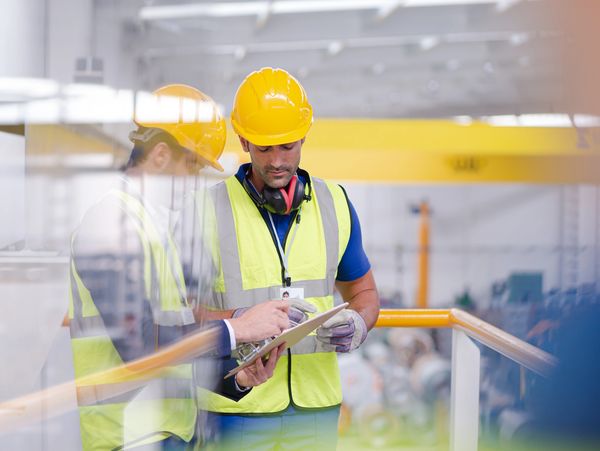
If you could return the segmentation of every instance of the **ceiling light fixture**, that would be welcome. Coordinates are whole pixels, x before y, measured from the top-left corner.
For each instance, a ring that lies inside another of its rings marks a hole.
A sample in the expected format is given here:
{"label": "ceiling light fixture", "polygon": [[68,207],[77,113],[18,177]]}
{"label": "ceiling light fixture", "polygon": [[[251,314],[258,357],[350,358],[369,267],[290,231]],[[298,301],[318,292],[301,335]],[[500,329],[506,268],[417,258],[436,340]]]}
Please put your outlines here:
{"label": "ceiling light fixture", "polygon": [[18,98],[37,98],[52,97],[58,95],[59,86],[57,82],[53,80],[41,78],[9,77],[0,77],[0,99],[7,98],[7,99]]}
{"label": "ceiling light fixture", "polygon": [[328,46],[327,50],[330,55],[333,56],[338,54],[342,51],[343,47],[343,44],[339,41],[332,41]]}
{"label": "ceiling light fixture", "polygon": [[440,42],[440,38],[436,36],[429,36],[422,38],[419,44],[420,48],[424,51],[427,51],[437,46]]}
{"label": "ceiling light fixture", "polygon": [[399,7],[429,7],[452,6],[485,5],[495,5],[498,11],[504,11],[518,2],[523,0],[346,0],[342,1],[336,0],[296,0],[276,1],[257,0],[245,2],[221,2],[169,5],[146,6],[139,9],[139,18],[143,21],[151,21],[171,19],[188,19],[198,17],[210,17],[214,18],[227,17],[260,16],[266,13],[271,15],[286,14],[365,10],[377,10],[380,17],[385,17]]}

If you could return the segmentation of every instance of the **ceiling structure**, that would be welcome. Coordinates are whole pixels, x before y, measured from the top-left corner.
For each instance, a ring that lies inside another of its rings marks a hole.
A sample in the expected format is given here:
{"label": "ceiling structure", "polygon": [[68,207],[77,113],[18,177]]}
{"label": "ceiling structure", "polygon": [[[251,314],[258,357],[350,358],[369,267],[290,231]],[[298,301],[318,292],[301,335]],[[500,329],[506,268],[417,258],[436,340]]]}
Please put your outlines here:
{"label": "ceiling structure", "polygon": [[301,80],[319,117],[370,117],[379,118],[471,116],[561,112],[561,75],[556,56],[562,37],[553,27],[546,2],[542,0],[356,0],[188,1],[95,0],[94,4],[95,52],[103,58],[106,67],[121,65],[110,52],[103,51],[103,44],[108,39],[105,30],[112,28],[119,33],[121,49],[118,58],[129,61],[131,80],[117,80],[128,88],[151,90],[162,84],[171,82],[188,83],[206,91],[229,111],[237,86],[249,72],[264,66],[283,67]]}

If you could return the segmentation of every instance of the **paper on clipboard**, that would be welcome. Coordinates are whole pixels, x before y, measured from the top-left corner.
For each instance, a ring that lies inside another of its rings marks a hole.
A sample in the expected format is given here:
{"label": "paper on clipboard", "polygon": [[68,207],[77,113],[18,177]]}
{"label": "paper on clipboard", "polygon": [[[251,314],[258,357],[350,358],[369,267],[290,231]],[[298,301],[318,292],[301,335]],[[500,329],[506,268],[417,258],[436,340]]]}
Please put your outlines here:
{"label": "paper on clipboard", "polygon": [[285,342],[286,344],[286,349],[296,344],[311,332],[317,328],[334,315],[348,306],[348,303],[343,303],[304,322],[284,331],[283,333],[268,343],[262,348],[249,360],[230,371],[224,378],[224,380],[236,374],[243,369],[253,364],[259,358],[261,358],[280,345]]}

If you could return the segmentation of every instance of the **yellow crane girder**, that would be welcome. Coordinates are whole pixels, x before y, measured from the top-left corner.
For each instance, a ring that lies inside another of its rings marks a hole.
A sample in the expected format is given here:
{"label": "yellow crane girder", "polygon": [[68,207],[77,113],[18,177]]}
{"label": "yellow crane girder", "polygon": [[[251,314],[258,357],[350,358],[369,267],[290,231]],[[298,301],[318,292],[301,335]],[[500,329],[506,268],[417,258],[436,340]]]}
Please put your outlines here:
{"label": "yellow crane girder", "polygon": [[[542,183],[600,183],[600,128],[499,127],[480,122],[464,125],[448,120],[377,120],[317,119],[308,135],[303,149],[302,166],[320,177],[342,180],[401,183],[434,182],[480,183],[485,182]],[[225,150],[236,154],[241,161],[248,161],[248,156],[242,152],[236,134],[231,129]]]}

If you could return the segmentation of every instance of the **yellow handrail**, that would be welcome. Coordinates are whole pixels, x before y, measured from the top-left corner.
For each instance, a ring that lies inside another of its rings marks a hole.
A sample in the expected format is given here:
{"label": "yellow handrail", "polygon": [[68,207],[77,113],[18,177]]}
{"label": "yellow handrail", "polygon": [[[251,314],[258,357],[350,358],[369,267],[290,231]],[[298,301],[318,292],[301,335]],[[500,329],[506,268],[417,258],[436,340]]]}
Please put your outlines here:
{"label": "yellow handrail", "polygon": [[375,327],[421,327],[430,328],[451,327],[450,318],[450,309],[403,309],[399,310],[393,309],[381,309]]}
{"label": "yellow handrail", "polygon": [[558,362],[554,356],[466,312],[454,308],[445,310],[415,309],[382,309],[375,327],[416,327],[437,328],[450,327],[462,330],[472,337],[498,352],[537,373],[547,377]]}
{"label": "yellow handrail", "polygon": [[208,352],[216,342],[218,333],[214,328],[193,334],[172,345],[164,348],[151,355],[111,369],[79,378],[75,380],[11,400],[0,403],[0,433],[9,431],[37,421],[49,419],[63,414],[73,409],[74,405],[73,393],[76,393],[79,405],[86,405],[114,397],[144,385],[148,380],[159,376],[166,367],[185,362]]}
{"label": "yellow handrail", "polygon": [[[213,329],[194,334],[149,356],[109,370],[88,376],[12,400],[0,403],[0,432],[10,431],[33,422],[58,416],[67,412],[73,408],[74,402],[72,396],[75,391],[80,405],[101,401],[126,392],[142,385],[149,379],[160,374],[163,368],[183,362],[206,353],[215,342],[217,334]],[[558,362],[553,356],[467,313],[457,309],[382,309],[375,327],[397,327],[456,328],[464,331],[472,337],[530,369],[542,375],[547,375]]]}

